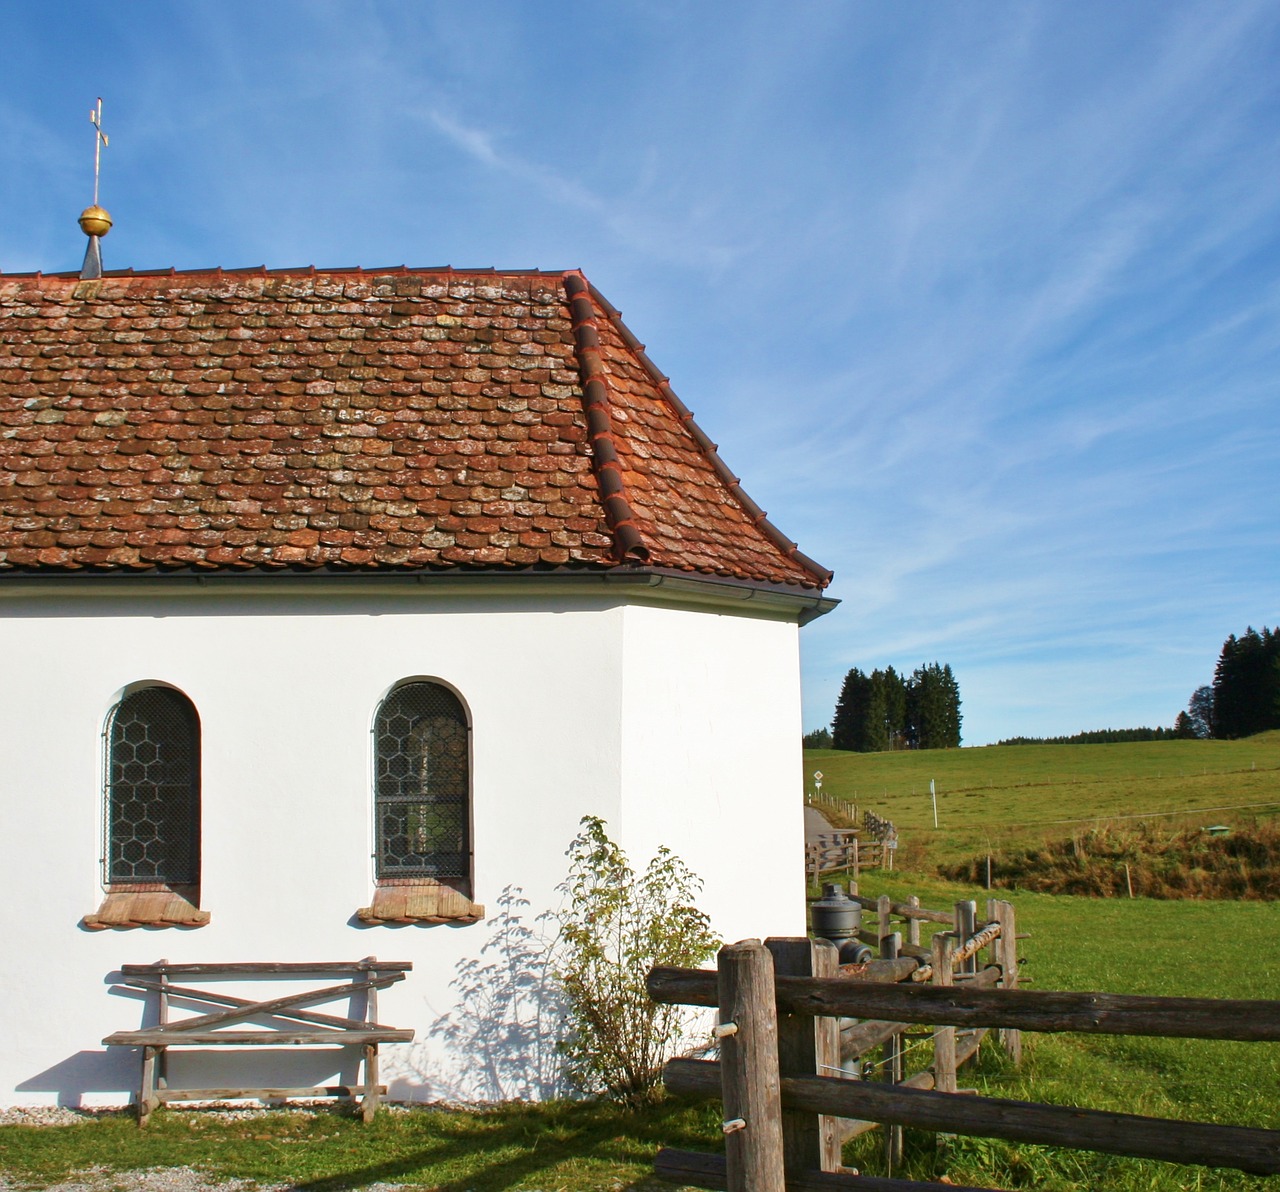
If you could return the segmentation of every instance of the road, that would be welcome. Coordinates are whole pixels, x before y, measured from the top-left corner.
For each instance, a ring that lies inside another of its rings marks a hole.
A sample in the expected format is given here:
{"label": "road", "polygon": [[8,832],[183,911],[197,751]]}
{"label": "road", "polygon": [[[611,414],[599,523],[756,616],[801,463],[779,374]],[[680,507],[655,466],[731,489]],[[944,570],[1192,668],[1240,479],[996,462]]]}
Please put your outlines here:
{"label": "road", "polygon": [[804,808],[805,840],[807,844],[814,843],[819,835],[829,833],[835,830],[822,813],[814,807],[807,805]]}

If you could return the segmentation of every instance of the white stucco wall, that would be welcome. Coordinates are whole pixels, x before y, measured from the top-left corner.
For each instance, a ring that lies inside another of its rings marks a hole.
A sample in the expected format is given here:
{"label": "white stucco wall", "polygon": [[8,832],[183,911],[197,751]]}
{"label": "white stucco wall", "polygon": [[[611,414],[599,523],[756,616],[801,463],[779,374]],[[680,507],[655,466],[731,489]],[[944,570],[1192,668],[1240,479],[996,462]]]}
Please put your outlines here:
{"label": "white stucco wall", "polygon": [[[399,1097],[510,1095],[539,1091],[519,1056],[497,1056],[487,1079],[477,1081],[474,1048],[492,1041],[492,991],[476,976],[464,1010],[452,985],[466,962],[501,968],[537,913],[554,904],[566,847],[584,813],[600,814],[639,864],[662,842],[682,856],[706,881],[705,906],[726,938],[800,932],[803,924],[797,629],[791,622],[686,608],[647,607],[601,597],[338,593],[254,594],[247,589],[0,598],[0,729],[4,828],[0,833],[0,1022],[0,1103],[118,1103],[129,1099],[138,1078],[136,1054],[100,1046],[103,1035],[142,1024],[142,1003],[109,992],[108,977],[122,962],[389,959],[414,961],[411,979],[382,995],[380,1018],[419,1031],[417,1044],[384,1048],[384,1074]],[[351,917],[372,898],[370,727],[375,706],[393,684],[413,676],[443,680],[462,694],[473,723],[475,898],[497,916],[504,887],[514,887],[532,904],[498,926],[364,928]],[[198,930],[84,931],[78,921],[101,901],[102,726],[123,688],[143,679],[171,683],[194,701],[202,726],[202,904],[213,920]],[[250,1050],[254,1066],[276,1065],[265,1085],[324,1083],[335,1069],[330,1061]],[[191,1080],[175,1062],[172,1083],[242,1083],[245,1057],[204,1050]]]}
{"label": "white stucco wall", "polygon": [[622,835],[636,856],[649,858],[660,844],[672,848],[706,884],[701,904],[725,940],[805,933],[800,686],[797,626],[721,613],[638,606],[624,610],[622,712]]}

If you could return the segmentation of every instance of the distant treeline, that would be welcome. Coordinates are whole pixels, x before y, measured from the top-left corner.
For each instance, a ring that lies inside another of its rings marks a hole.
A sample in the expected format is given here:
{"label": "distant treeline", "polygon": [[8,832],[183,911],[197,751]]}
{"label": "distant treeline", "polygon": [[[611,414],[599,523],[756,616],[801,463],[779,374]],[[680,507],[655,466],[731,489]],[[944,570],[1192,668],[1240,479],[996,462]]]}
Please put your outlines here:
{"label": "distant treeline", "polygon": [[1164,740],[1173,739],[1178,735],[1174,729],[1141,727],[1128,729],[1108,729],[1077,733],[1073,735],[1037,738],[1021,736],[998,741],[996,745],[1079,744],[1099,744]]}
{"label": "distant treeline", "polygon": [[847,672],[834,714],[830,743],[834,749],[864,752],[878,752],[894,750],[958,747],[961,739],[960,693],[950,666],[935,663],[917,668],[910,676],[898,674],[892,667],[866,674],[856,667]]}
{"label": "distant treeline", "polygon": [[[1179,712],[1172,727],[1107,729],[1050,737],[1014,737],[998,741],[997,745],[1070,744],[1098,744],[1186,739],[1237,739],[1280,728],[1280,628],[1256,630],[1251,626],[1239,637],[1233,634],[1224,642],[1211,684],[1196,688],[1185,711]],[[855,668],[846,675],[830,732],[824,728],[804,735],[804,747],[876,752],[899,749],[952,747],[960,745],[960,691],[950,667],[932,664],[904,677],[891,667],[866,674]]]}

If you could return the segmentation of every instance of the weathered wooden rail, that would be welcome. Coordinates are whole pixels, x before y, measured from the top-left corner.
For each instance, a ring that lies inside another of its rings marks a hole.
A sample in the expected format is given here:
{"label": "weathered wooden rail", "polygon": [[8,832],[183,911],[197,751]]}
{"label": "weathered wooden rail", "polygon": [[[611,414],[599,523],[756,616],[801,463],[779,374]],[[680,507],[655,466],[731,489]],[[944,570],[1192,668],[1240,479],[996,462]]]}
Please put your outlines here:
{"label": "weathered wooden rail", "polygon": [[[863,811],[862,827],[834,828],[807,840],[805,849],[806,869],[812,882],[818,883],[824,874],[840,871],[851,874],[855,882],[862,868],[883,868],[892,871],[898,842],[896,828],[892,822],[868,811]],[[807,795],[808,803],[828,810],[857,824],[857,804],[818,792]]]}
{"label": "weathered wooden rail", "polygon": [[[412,968],[411,962],[384,962],[371,957],[356,962],[185,964],[122,964],[120,985],[156,996],[155,1025],[113,1033],[103,1040],[105,1045],[141,1047],[141,1072],[137,1111],[139,1125],[146,1125],[151,1113],[162,1104],[173,1101],[342,1097],[360,1101],[364,1121],[371,1120],[386,1089],[378,1083],[378,1048],[381,1043],[413,1041],[414,1030],[388,1027],[377,1022],[377,991],[402,980]],[[169,1088],[167,1077],[167,1052],[172,1047],[271,1045],[360,1047],[365,1077],[359,1085],[280,1088]],[[173,977],[198,977],[207,980],[285,980],[343,977],[342,983],[305,989],[262,1000],[247,999],[219,991],[173,983]],[[302,1008],[346,998],[362,1006],[362,1017],[336,1016]],[[217,1006],[223,1009],[187,1017],[172,1018],[174,1006]],[[259,1023],[251,1029],[226,1029],[247,1020]]]}
{"label": "weathered wooden rail", "polygon": [[881,842],[862,839],[857,829],[833,829],[813,837],[806,842],[806,869],[812,882],[818,883],[823,875],[836,872],[848,873],[856,882],[862,869],[880,867],[884,864],[885,850]]}
{"label": "weathered wooden rail", "polygon": [[[967,974],[954,935],[939,933],[932,941],[931,967],[940,979],[930,985],[873,977],[872,968],[898,962],[873,960],[859,977],[834,975],[834,947],[819,940],[747,940],[720,950],[717,971],[654,968],[648,982],[655,1001],[718,1007],[720,1061],[672,1060],[663,1075],[670,1090],[724,1100],[725,1157],[664,1149],[655,1161],[658,1173],[672,1180],[735,1192],[780,1192],[784,1189],[942,1189],[943,1185],[857,1176],[840,1168],[840,1118],[1065,1147],[1188,1164],[1228,1167],[1256,1174],[1280,1174],[1280,1131],[1181,1121],[955,1094],[956,1028],[1049,1031],[1280,1042],[1280,1002],[1041,992],[989,987],[991,966]],[[869,1019],[854,1026],[859,1045],[876,1046],[881,1023],[925,1023],[934,1027],[935,1065],[895,1086],[848,1078],[831,1057],[838,1054],[835,1021],[842,1017]],[[1016,938],[1010,921],[987,945]],[[986,927],[967,936],[968,944],[990,931]]]}
{"label": "weathered wooden rail", "polygon": [[896,829],[893,822],[869,810],[865,810],[862,817],[864,826],[870,833],[879,837],[896,836]]}
{"label": "weathered wooden rail", "polygon": [[[1008,902],[988,900],[986,923],[977,925],[977,905],[970,901],[956,902],[953,914],[922,908],[914,896],[905,903],[861,897],[851,882],[851,896],[864,907],[876,910],[876,930],[859,930],[858,939],[877,948],[880,958],[861,965],[844,965],[833,971],[866,983],[928,982],[945,987],[957,982],[978,987],[1017,987],[1019,972],[1014,908]],[[865,1020],[839,1019],[839,1045],[832,1057],[823,1056],[822,1065],[855,1078],[874,1070],[881,1079],[908,1087],[955,1089],[956,1071],[975,1055],[988,1029],[981,1027],[958,1031],[948,1028],[933,1033],[933,1061],[926,1070],[906,1076],[904,1036],[910,1025],[879,1016]],[[892,1168],[901,1162],[902,1130],[894,1125],[884,1129],[887,1164]],[[881,1127],[879,1122],[861,1119],[840,1121],[835,1128],[841,1141]],[[1002,1031],[998,1039],[1015,1063],[1020,1059],[1021,1041],[1018,1031]],[[920,946],[921,923],[946,923],[954,931],[936,934],[927,947]],[[778,971],[787,975],[823,975],[812,967],[797,966],[795,959]],[[693,994],[703,999],[697,1004],[716,1005],[716,990],[711,982]],[[908,942],[893,927],[904,922],[908,927]],[[988,962],[980,969],[976,958],[985,948]],[[875,1051],[879,1058],[866,1058]]]}

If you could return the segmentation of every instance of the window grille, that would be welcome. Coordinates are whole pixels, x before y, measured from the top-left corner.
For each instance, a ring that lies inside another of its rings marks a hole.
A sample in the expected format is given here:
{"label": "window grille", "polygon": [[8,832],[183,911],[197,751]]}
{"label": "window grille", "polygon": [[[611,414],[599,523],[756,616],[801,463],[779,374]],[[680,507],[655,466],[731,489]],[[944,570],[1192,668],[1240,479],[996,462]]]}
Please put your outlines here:
{"label": "window grille", "polygon": [[193,704],[179,692],[165,687],[146,687],[124,697],[112,713],[108,732],[107,879],[110,883],[160,882],[177,885],[193,885],[199,882],[199,776],[200,744],[199,721]]}
{"label": "window grille", "polygon": [[377,877],[428,877],[468,880],[470,876],[470,796],[467,719],[460,700],[448,689],[436,683],[414,682],[395,689],[381,704],[375,721],[377,853]]}

